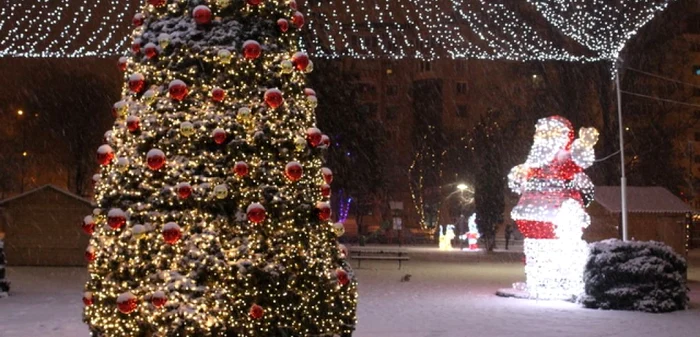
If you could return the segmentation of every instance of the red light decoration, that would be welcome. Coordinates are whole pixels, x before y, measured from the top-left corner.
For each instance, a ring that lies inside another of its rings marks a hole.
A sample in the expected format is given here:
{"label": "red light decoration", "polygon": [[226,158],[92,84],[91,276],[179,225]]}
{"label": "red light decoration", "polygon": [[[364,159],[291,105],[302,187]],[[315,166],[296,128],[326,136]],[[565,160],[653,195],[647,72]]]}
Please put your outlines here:
{"label": "red light decoration", "polygon": [[303,168],[302,166],[299,162],[293,161],[289,163],[288,163],[285,168],[285,174],[286,178],[292,182],[294,182],[298,181],[302,178],[303,174]]}
{"label": "red light decoration", "polygon": [[154,307],[158,308],[162,308],[167,302],[167,297],[164,292],[160,291],[156,291],[151,297],[151,303]]}
{"label": "red light decoration", "polygon": [[250,309],[249,313],[250,317],[257,320],[263,317],[264,315],[264,309],[260,306],[256,304],[253,304]]}
{"label": "red light decoration", "polygon": [[249,205],[246,213],[249,221],[255,224],[257,224],[261,223],[265,220],[266,216],[266,211],[264,207],[260,204],[258,203],[254,203],[250,205]]}
{"label": "red light decoration", "polygon": [[125,225],[127,220],[126,217],[126,213],[122,210],[118,208],[114,208],[114,209],[109,210],[107,218],[108,222],[108,226],[115,230],[120,228],[124,226]]}
{"label": "red light decoration", "polygon": [[264,99],[267,105],[273,109],[275,109],[282,105],[284,103],[282,93],[279,89],[273,88],[275,89],[269,89],[265,92],[264,97]]}
{"label": "red light decoration", "polygon": [[114,158],[115,156],[114,152],[111,146],[105,144],[105,145],[100,146],[97,151],[97,160],[100,165],[105,166],[110,164]]}
{"label": "red light decoration", "polygon": [[129,78],[128,82],[129,90],[133,93],[137,93],[141,92],[144,86],[145,81],[145,77],[142,74],[138,73],[133,73]]}
{"label": "red light decoration", "polygon": [[250,60],[254,60],[260,57],[260,56],[262,52],[262,48],[260,44],[256,41],[254,40],[248,40],[243,43],[243,54],[246,59]]}
{"label": "red light decoration", "polygon": [[91,216],[86,216],[83,221],[81,227],[84,232],[88,235],[92,235],[96,226],[96,224],[93,217]]}
{"label": "red light decoration", "polygon": [[169,91],[170,97],[174,100],[178,101],[182,101],[188,94],[189,90],[186,84],[181,80],[174,80],[170,82],[169,87]]}
{"label": "red light decoration", "polygon": [[126,123],[127,129],[131,132],[135,132],[139,130],[140,128],[140,118],[137,116],[131,115],[127,117]]}
{"label": "red light decoration", "polygon": [[302,13],[297,11],[297,12],[294,13],[292,17],[292,22],[297,29],[299,29],[303,27],[305,23],[305,19],[303,14]]}
{"label": "red light decoration", "polygon": [[158,149],[151,149],[147,154],[147,164],[150,169],[154,171],[161,169],[165,164],[166,158],[164,152]]}
{"label": "red light decoration", "polygon": [[199,5],[193,9],[192,15],[195,21],[198,25],[207,25],[211,23],[212,15],[210,8],[204,5]]}
{"label": "red light decoration", "polygon": [[124,314],[129,314],[135,311],[138,307],[138,303],[136,297],[130,293],[126,292],[119,295],[117,301],[117,306],[119,311]]}
{"label": "red light decoration", "polygon": [[234,166],[234,172],[237,176],[242,178],[243,177],[247,176],[249,173],[249,168],[248,164],[242,161],[238,161]]}
{"label": "red light decoration", "polygon": [[287,32],[289,28],[289,23],[287,19],[282,18],[277,20],[277,25],[281,32]]}
{"label": "red light decoration", "polygon": [[162,233],[163,238],[165,242],[172,245],[178,242],[182,238],[182,233],[181,229],[177,224],[173,222],[168,222],[164,227]]}
{"label": "red light decoration", "polygon": [[185,199],[189,198],[192,193],[192,188],[190,184],[188,183],[179,183],[176,187],[178,197],[181,199]]}

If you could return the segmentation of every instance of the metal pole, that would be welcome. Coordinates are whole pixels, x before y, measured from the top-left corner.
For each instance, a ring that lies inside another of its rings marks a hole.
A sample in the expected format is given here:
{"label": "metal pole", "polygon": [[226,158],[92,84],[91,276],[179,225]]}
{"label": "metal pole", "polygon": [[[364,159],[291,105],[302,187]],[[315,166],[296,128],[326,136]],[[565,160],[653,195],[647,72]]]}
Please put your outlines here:
{"label": "metal pole", "polygon": [[620,82],[621,60],[618,60],[617,66],[617,70],[615,79],[616,83],[617,100],[618,110],[619,132],[620,151],[621,183],[621,204],[622,226],[622,241],[628,241],[628,230],[627,207],[627,198],[625,168],[624,139],[624,130],[622,112],[621,95]]}

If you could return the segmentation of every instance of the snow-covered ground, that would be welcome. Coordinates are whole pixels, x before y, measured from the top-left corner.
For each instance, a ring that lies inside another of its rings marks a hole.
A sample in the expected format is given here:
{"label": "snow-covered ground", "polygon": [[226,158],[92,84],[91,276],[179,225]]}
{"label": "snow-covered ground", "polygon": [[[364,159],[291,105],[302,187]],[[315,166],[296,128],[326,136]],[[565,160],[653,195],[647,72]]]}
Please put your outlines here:
{"label": "snow-covered ground", "polygon": [[[700,253],[689,273],[692,305],[691,310],[666,314],[652,314],[633,312],[620,312],[584,309],[570,303],[501,298],[494,295],[496,289],[523,279],[523,267],[521,263],[505,262],[477,262],[473,260],[440,262],[433,258],[428,261],[411,260],[399,271],[396,263],[368,261],[358,273],[360,287],[359,324],[355,337],[407,337],[538,336],[542,337],[557,336],[613,336],[618,337],[697,336],[700,329]],[[0,337],[87,337],[87,330],[81,321],[82,285],[86,278],[84,270],[77,268],[9,268],[9,275],[13,288],[11,297],[0,299]],[[405,274],[412,274],[410,282],[400,282]]]}

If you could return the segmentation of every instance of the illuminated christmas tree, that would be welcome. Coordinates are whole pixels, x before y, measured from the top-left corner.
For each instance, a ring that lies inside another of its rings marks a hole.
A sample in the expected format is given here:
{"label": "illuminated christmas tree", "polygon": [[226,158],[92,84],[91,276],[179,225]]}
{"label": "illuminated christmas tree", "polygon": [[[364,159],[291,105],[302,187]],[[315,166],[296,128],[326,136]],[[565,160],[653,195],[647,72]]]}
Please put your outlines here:
{"label": "illuminated christmas tree", "polygon": [[103,169],[95,178],[97,209],[83,221],[83,229],[92,236],[86,254],[90,276],[84,293],[85,319],[93,336],[350,336],[354,329],[357,294],[355,277],[345,258],[347,252],[336,240],[343,232],[343,225],[331,224],[330,189],[333,173],[323,165],[323,153],[331,141],[315,127],[316,92],[305,86],[305,74],[312,71],[313,64],[297,44],[305,18],[293,0],[150,0],[135,17],[131,55],[118,61],[126,81],[122,100],[113,105],[116,121],[96,155]]}
{"label": "illuminated christmas tree", "polygon": [[533,297],[544,298],[564,298],[580,295],[583,291],[583,270],[588,251],[586,242],[582,240],[583,229],[590,225],[590,218],[585,209],[593,199],[594,185],[584,171],[595,162],[594,146],[598,139],[598,132],[593,128],[581,128],[577,140],[572,124],[567,120],[559,115],[538,120],[532,148],[525,163],[514,167],[509,174],[509,188],[522,196],[510,215],[524,236],[524,252],[526,256],[526,265],[527,287]]}

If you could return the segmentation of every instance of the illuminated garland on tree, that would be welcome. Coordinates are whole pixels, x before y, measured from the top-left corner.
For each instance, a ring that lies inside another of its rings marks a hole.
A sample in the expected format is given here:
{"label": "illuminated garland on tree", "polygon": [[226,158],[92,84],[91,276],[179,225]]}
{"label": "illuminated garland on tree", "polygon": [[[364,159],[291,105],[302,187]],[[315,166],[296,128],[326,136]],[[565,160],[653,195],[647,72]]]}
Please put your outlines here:
{"label": "illuminated garland on tree", "polygon": [[[666,8],[670,0],[642,0],[631,3],[625,0],[603,1],[578,0],[566,1],[536,0],[497,3],[487,0],[376,0],[371,1],[337,0],[308,0],[305,5],[312,14],[308,16],[312,39],[308,48],[310,55],[327,58],[350,57],[363,59],[378,58],[402,59],[407,58],[428,59],[451,58],[456,59],[559,60],[577,62],[589,62],[603,60],[615,60],[622,49],[641,27]],[[10,4],[0,7],[0,30],[7,33],[0,41],[0,56],[31,57],[69,57],[118,55],[128,41],[121,35],[131,23],[135,0],[94,0],[88,5],[76,0],[62,0],[57,6],[46,1],[38,5],[34,2],[5,0]],[[582,51],[573,52],[556,44],[557,38],[541,34],[528,15],[522,13],[522,5],[528,5],[536,15],[540,15],[563,35],[580,44]],[[243,0],[224,0],[234,2]]]}
{"label": "illuminated garland on tree", "polygon": [[313,64],[297,45],[299,32],[304,25],[304,17],[290,0],[206,1],[174,0],[150,0],[136,17],[130,56],[118,60],[125,80],[121,101],[114,104],[115,123],[96,153],[102,171],[95,176],[97,207],[81,226],[92,237],[85,253],[90,276],[84,293],[85,321],[95,337],[178,336],[349,336],[354,328],[357,297],[355,276],[337,239],[344,231],[342,224],[332,224],[329,200],[333,172],[323,166],[323,155],[330,142],[315,125],[314,109],[318,103],[314,92],[305,86],[305,75],[313,70]]}

